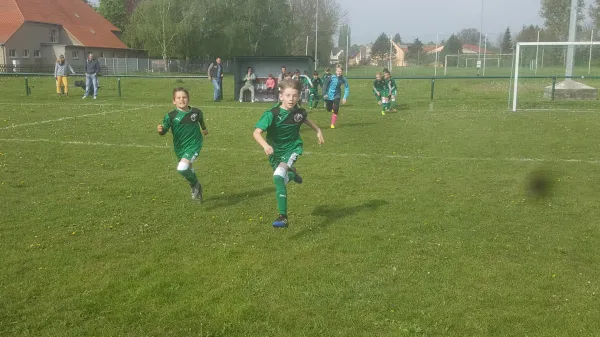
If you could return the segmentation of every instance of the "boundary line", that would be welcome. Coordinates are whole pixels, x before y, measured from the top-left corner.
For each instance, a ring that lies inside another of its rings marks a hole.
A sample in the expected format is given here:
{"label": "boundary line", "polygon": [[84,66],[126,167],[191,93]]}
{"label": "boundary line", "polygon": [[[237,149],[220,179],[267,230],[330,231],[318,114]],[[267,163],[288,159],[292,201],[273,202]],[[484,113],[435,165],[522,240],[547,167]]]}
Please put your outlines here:
{"label": "boundary line", "polygon": [[[528,163],[532,162],[543,163],[549,163],[553,162],[564,163],[580,163],[598,165],[600,164],[600,160],[590,159],[591,160],[579,159],[562,159],[526,158],[510,157],[502,158],[480,157],[448,157],[426,156],[396,155],[366,154],[368,153],[329,153],[331,152],[319,153],[306,151],[305,155],[345,157],[382,158],[409,160],[454,161],[461,161],[466,162],[470,161],[495,162],[513,162]],[[166,149],[170,149],[171,145],[155,145],[133,144],[121,144],[98,142],[70,141],[58,141],[47,139],[28,139],[6,138],[0,138],[0,142],[11,142],[24,143],[43,142],[64,145],[102,146],[109,147],[140,148]],[[202,151],[238,152],[242,151],[246,153],[250,151],[229,149],[223,148],[209,148]],[[263,151],[251,151],[258,154]]]}

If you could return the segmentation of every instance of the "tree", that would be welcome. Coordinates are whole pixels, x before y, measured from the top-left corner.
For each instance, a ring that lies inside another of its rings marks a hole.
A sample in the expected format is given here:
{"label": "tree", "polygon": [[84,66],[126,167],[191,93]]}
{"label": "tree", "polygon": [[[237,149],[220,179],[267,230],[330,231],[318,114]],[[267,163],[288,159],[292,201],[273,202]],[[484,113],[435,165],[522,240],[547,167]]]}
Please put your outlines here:
{"label": "tree", "polygon": [[399,45],[402,44],[402,40],[400,34],[398,33],[396,33],[393,38],[392,41]]}
{"label": "tree", "polygon": [[600,28],[600,0],[594,0],[594,2],[589,6],[588,10],[588,14],[592,21],[593,26],[596,30]]}
{"label": "tree", "polygon": [[513,43],[511,34],[510,29],[511,28],[507,27],[505,32],[502,38],[501,46],[501,50],[507,52],[508,52],[513,49],[514,44]]}
{"label": "tree", "polygon": [[389,51],[390,45],[389,38],[385,33],[381,33],[380,35],[373,44],[371,48],[371,58],[376,59],[382,60],[388,57],[389,55]]}
{"label": "tree", "polygon": [[338,37],[338,47],[344,49],[345,49],[347,44],[352,46],[351,41],[351,30],[349,26],[350,25],[345,24],[340,26]]}
{"label": "tree", "polygon": [[[570,6],[571,0],[541,0],[541,8],[539,14],[544,20],[545,29],[551,39],[558,41],[567,41],[569,28],[570,14]],[[583,12],[584,4],[584,0],[578,0],[577,26],[577,30],[581,31],[581,24],[584,18]]]}
{"label": "tree", "polygon": [[479,45],[480,37],[480,32],[478,29],[474,28],[470,28],[466,29],[462,29],[457,35],[458,38],[465,44]]}
{"label": "tree", "polygon": [[99,6],[99,13],[102,15],[115,26],[123,31],[125,27],[126,23],[126,6],[124,0],[101,0]]}
{"label": "tree", "polygon": [[420,55],[423,49],[423,43],[417,38],[416,37],[412,44],[411,43],[408,47],[408,57],[412,59],[417,61],[417,64],[420,64]]}
{"label": "tree", "polygon": [[440,61],[445,58],[446,55],[457,55],[461,53],[463,44],[460,40],[457,35],[453,34],[452,34],[444,44],[444,47],[439,57]]}

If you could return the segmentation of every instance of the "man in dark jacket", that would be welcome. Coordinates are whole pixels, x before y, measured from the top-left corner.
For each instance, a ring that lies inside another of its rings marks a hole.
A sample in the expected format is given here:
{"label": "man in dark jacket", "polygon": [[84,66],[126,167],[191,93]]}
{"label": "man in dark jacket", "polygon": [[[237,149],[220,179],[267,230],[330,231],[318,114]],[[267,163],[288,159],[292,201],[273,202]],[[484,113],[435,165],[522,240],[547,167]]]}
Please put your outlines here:
{"label": "man in dark jacket", "polygon": [[222,89],[223,69],[220,58],[216,58],[216,63],[211,63],[208,69],[208,76],[212,83],[214,88],[214,93],[213,100],[216,102],[222,99]]}
{"label": "man in dark jacket", "polygon": [[93,85],[93,99],[97,99],[98,87],[98,81],[97,76],[100,70],[100,66],[98,61],[94,58],[92,53],[89,53],[88,57],[84,65],[84,70],[86,78],[86,90],[83,99],[87,98],[91,85]]}

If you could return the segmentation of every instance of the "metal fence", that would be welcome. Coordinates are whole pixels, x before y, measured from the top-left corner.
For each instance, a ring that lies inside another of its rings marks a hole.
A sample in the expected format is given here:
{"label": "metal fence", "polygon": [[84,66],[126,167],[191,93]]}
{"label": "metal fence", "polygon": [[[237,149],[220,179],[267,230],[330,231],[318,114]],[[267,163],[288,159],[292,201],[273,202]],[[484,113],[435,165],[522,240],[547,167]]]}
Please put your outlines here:
{"label": "metal fence", "polygon": [[[213,61],[197,61],[175,60],[152,59],[134,58],[99,58],[99,62],[106,71],[106,75],[132,74],[153,73],[162,74],[160,73],[171,74],[206,74],[209,66]],[[228,72],[230,65],[230,61],[223,61],[223,71]]]}
{"label": "metal fence", "polygon": [[[196,61],[174,60],[131,58],[98,58],[102,75],[149,74],[195,74],[206,75],[209,65],[214,61]],[[0,64],[0,73],[53,73],[55,65],[54,63],[40,65],[20,64],[16,65],[12,64]],[[79,73],[83,73],[83,65],[71,65],[75,72]],[[222,62],[224,72],[228,72],[231,64],[228,60]]]}

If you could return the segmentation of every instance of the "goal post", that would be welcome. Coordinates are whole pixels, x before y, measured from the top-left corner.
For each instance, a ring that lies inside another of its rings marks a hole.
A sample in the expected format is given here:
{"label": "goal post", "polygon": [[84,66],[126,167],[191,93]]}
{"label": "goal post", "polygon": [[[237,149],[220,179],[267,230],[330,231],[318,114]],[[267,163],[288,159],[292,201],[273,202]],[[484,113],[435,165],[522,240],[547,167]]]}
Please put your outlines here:
{"label": "goal post", "polygon": [[[514,61],[514,72],[512,77],[514,77],[513,81],[513,85],[512,106],[512,111],[516,113],[517,109],[519,76],[519,72],[521,65],[521,57],[522,47],[530,46],[537,47],[552,46],[556,47],[583,46],[587,46],[591,47],[600,45],[600,41],[589,41],[587,42],[517,42],[516,47]],[[565,65],[568,67],[572,67],[574,65]]]}

